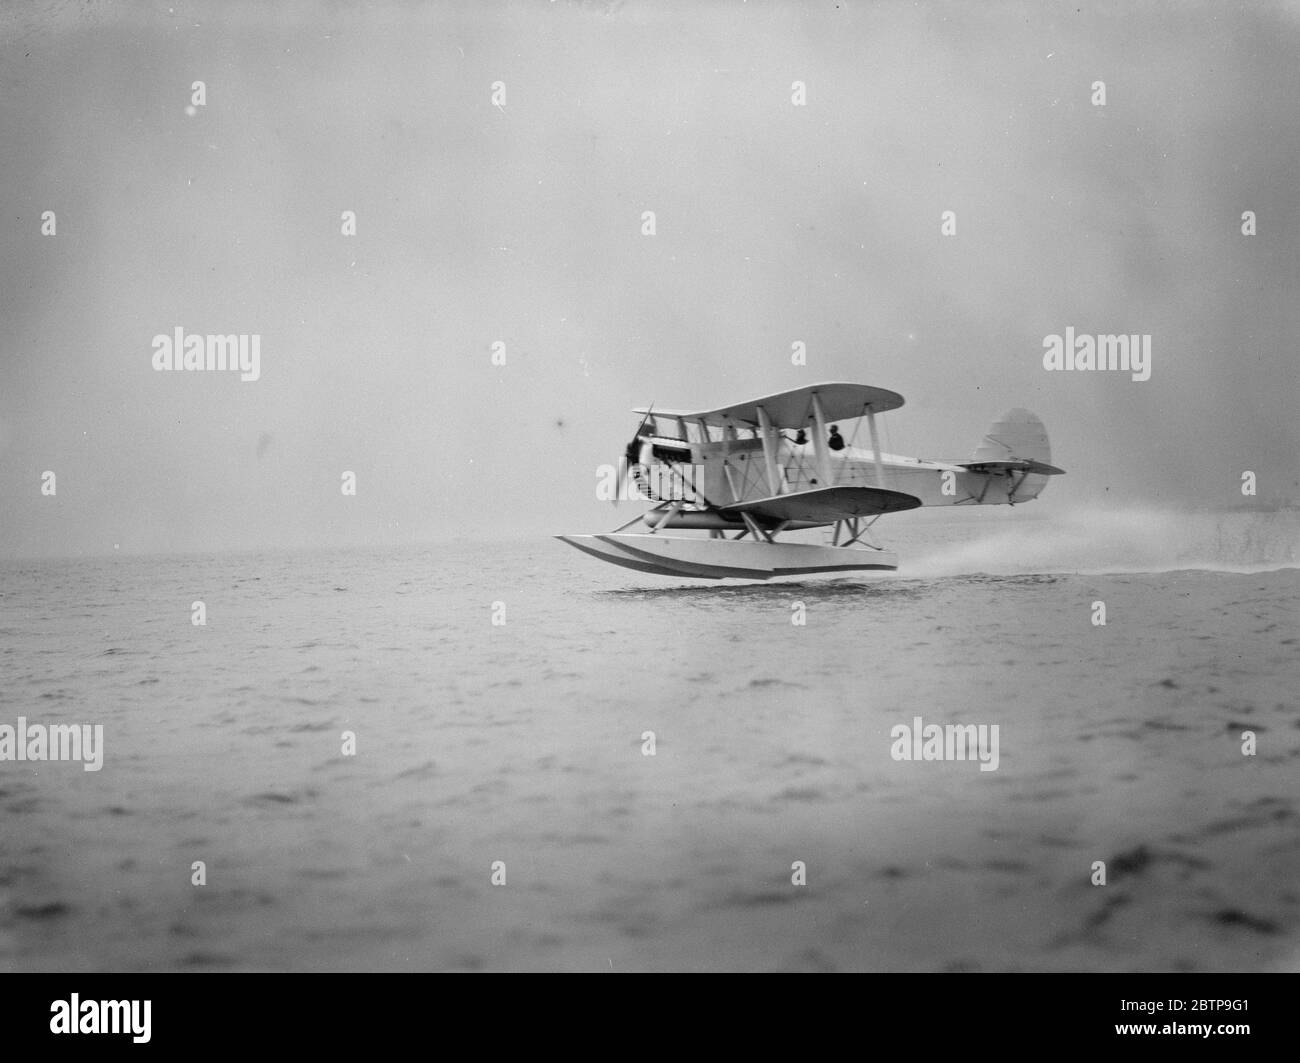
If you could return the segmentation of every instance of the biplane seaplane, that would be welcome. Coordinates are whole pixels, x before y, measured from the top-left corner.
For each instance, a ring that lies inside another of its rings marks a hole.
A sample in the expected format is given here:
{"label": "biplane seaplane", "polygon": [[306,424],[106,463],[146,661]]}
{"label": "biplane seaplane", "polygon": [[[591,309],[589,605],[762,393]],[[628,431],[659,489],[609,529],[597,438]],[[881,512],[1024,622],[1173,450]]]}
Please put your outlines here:
{"label": "biplane seaplane", "polygon": [[[903,406],[903,396],[886,389],[851,383],[820,383],[721,408],[698,411],[633,410],[643,418],[624,455],[627,472],[641,496],[657,505],[609,534],[556,536],[561,540],[604,561],[643,572],[676,577],[763,580],[779,576],[898,568],[896,555],[874,541],[870,532],[880,516],[925,506],[1018,504],[1039,497],[1050,477],[1064,472],[1051,464],[1050,445],[1042,422],[1028,410],[1014,409],[992,425],[969,460],[947,462],[885,454],[880,446],[876,416]],[[828,527],[829,543],[777,541],[782,533]],[[845,441],[838,424],[851,421],[867,426],[871,449],[856,447],[857,429]],[[707,534],[691,536],[664,534],[680,530]],[[645,531],[628,532],[639,523]]]}

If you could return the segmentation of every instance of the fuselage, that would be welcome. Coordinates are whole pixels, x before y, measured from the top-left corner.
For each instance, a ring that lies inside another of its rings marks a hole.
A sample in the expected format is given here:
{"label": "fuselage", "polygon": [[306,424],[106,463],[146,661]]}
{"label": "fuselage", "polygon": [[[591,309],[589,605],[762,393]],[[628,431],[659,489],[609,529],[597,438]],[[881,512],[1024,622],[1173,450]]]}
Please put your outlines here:
{"label": "fuselage", "polygon": [[877,459],[872,450],[849,446],[837,451],[825,448],[825,461],[820,460],[811,442],[798,444],[782,435],[774,442],[771,468],[759,438],[737,438],[698,442],[660,436],[644,437],[639,463],[656,475],[637,477],[644,491],[656,500],[681,500],[712,508],[826,487],[876,487],[912,495],[925,506],[1020,503],[1035,498],[1046,484],[1049,477],[1017,470],[971,471],[961,464],[883,453]]}

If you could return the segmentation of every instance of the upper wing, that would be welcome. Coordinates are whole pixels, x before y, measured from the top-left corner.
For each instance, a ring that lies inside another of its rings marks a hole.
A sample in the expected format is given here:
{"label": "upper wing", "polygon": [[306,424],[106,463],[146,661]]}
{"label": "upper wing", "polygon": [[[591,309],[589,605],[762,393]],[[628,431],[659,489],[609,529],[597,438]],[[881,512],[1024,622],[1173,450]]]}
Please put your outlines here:
{"label": "upper wing", "polygon": [[[654,416],[665,418],[679,418],[722,427],[729,425],[756,427],[760,424],[757,408],[762,406],[774,428],[796,429],[808,425],[812,415],[812,395],[817,394],[826,422],[863,417],[867,412],[879,413],[898,408],[905,404],[902,396],[890,390],[859,384],[830,382],[811,385],[720,408],[698,411],[655,409]],[[645,415],[650,411],[638,407],[634,412]]]}
{"label": "upper wing", "polygon": [[829,487],[758,499],[721,507],[722,512],[745,512],[779,520],[801,520],[830,523],[839,520],[919,508],[923,502],[916,496],[886,489],[867,487]]}

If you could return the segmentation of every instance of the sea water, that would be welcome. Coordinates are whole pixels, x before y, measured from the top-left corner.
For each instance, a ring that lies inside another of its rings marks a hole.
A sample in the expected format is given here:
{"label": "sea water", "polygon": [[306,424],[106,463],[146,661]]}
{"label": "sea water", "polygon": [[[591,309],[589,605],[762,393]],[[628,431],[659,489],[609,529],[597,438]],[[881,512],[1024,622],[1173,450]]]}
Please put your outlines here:
{"label": "sea water", "polygon": [[[913,523],[888,540],[904,558],[900,573],[716,584],[648,576],[602,564],[552,540],[304,552],[3,562],[0,568],[0,723],[102,725],[102,768],[60,760],[0,762],[0,965],[7,970],[1300,970],[1300,735],[1295,514],[1258,519],[1129,517]],[[999,728],[996,771],[969,760],[896,760],[890,731],[915,722]]]}

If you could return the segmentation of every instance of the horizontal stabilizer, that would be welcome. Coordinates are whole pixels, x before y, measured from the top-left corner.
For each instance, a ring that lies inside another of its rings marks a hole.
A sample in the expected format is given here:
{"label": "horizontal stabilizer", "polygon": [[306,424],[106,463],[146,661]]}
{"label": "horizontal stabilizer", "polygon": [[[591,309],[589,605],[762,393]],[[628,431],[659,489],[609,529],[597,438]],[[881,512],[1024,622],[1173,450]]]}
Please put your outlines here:
{"label": "horizontal stabilizer", "polygon": [[742,512],[780,520],[813,521],[827,523],[845,519],[902,511],[920,507],[922,503],[921,499],[906,493],[871,487],[829,487],[795,493],[768,497],[721,507],[723,513]]}
{"label": "horizontal stabilizer", "polygon": [[956,463],[968,471],[979,473],[987,473],[1007,470],[1014,471],[1024,471],[1042,475],[1065,475],[1065,470],[1042,462],[1031,460],[1007,460],[1003,461],[985,461]]}

